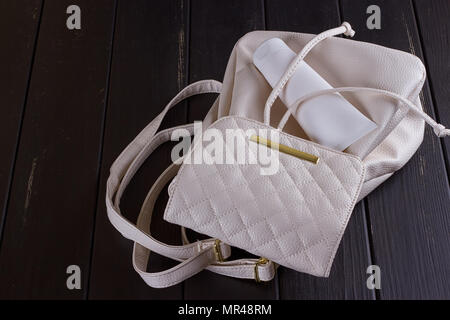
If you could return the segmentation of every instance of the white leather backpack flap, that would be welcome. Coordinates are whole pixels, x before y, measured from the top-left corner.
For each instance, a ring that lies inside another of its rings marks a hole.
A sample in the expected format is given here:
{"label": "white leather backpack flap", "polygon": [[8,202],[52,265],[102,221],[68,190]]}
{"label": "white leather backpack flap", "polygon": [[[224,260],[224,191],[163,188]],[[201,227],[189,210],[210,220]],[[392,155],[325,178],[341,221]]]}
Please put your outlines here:
{"label": "white leather backpack flap", "polygon": [[[329,149],[309,141],[279,131],[254,120],[233,116],[220,118],[205,131],[216,130],[215,138],[224,137],[222,141],[223,150],[213,150],[207,148],[210,142],[198,141],[186,156],[177,175],[169,188],[170,197],[164,216],[166,221],[180,225],[221,240],[226,243],[238,247],[287,267],[314,275],[327,277],[337,248],[361,189],[364,178],[364,167],[358,157]],[[257,134],[263,129],[279,134],[279,143],[297,150],[316,156],[320,159],[317,164],[274,150],[250,140],[251,131]],[[262,164],[249,159],[257,153],[255,147],[262,148],[274,153],[278,162],[275,171],[267,175],[261,175]],[[231,153],[235,162],[231,164],[219,164],[208,162],[193,164],[194,154],[205,154],[213,159],[216,154],[226,155]],[[230,128],[238,137],[240,151],[247,150],[245,160],[240,162],[237,155],[238,149],[231,146],[229,140],[225,141],[226,133]]]}
{"label": "white leather backpack flap", "polygon": [[[425,80],[425,69],[420,59],[408,53],[372,44],[341,38],[329,38],[316,46],[304,60],[334,87],[344,87],[353,86],[377,88],[393,92],[414,102],[417,107],[422,108],[418,96]],[[343,93],[346,99],[377,124],[378,128],[349,147],[346,151],[363,157],[367,172],[361,198],[371,191],[407,162],[423,141],[424,121],[414,113],[408,113],[406,109],[397,107],[399,102],[381,95],[364,92],[357,93]],[[262,121],[265,102],[272,89],[262,75],[253,64],[252,56],[257,47],[266,40],[275,37],[282,39],[294,52],[299,52],[315,36],[308,34],[272,31],[256,31],[247,34],[239,40],[232,52],[226,71],[216,114],[217,118],[228,115],[236,115]],[[295,119],[291,118],[286,127],[286,132],[299,137],[307,138]],[[279,121],[286,108],[278,99],[273,106],[272,126]],[[368,156],[363,155],[365,150],[381,133],[388,135],[373,147]]]}

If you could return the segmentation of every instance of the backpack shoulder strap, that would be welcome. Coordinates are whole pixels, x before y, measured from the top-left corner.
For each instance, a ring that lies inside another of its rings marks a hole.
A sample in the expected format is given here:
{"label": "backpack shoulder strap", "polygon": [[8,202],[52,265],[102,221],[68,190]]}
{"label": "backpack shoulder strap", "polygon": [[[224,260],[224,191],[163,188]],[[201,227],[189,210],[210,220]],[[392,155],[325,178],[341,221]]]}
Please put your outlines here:
{"label": "backpack shoulder strap", "polygon": [[[125,189],[139,168],[150,154],[161,144],[169,140],[172,132],[177,129],[186,129],[193,135],[193,125],[189,124],[168,129],[156,133],[164,117],[169,110],[184,99],[197,94],[208,93],[219,93],[221,89],[221,83],[213,80],[204,80],[189,85],[173,98],[160,114],[143,129],[139,134],[125,149],[111,166],[110,175],[107,182],[106,203],[108,217],[115,228],[121,232],[123,236],[135,242],[133,253],[133,266],[147,284],[153,287],[167,287],[178,283],[206,268],[216,273],[242,278],[251,278],[255,276],[263,281],[273,279],[275,268],[272,262],[263,263],[256,259],[243,259],[234,261],[220,262],[230,256],[231,250],[228,245],[213,239],[208,239],[179,246],[167,245],[157,240],[150,235],[150,224],[154,203],[162,189],[178,171],[178,166],[174,164],[165,170],[152,187],[144,203],[136,226],[120,213],[120,199]],[[173,268],[161,272],[153,273],[146,272],[150,249],[165,256],[181,262]]]}
{"label": "backpack shoulder strap", "polygon": [[[227,245],[220,247],[224,244],[214,239],[208,239],[191,243],[187,239],[183,231],[183,243],[187,246],[195,245],[197,248],[197,252],[177,266],[162,272],[152,273],[146,272],[150,253],[149,248],[140,244],[135,241],[133,253],[133,265],[136,271],[144,280],[149,285],[153,287],[168,287],[188,278],[204,269],[220,274],[236,278],[255,279],[258,281],[270,281],[275,275],[276,267],[274,263],[270,261],[259,259],[242,259],[231,261],[222,261],[230,256],[230,249]],[[137,227],[142,230],[149,233],[152,214],[156,200],[164,187],[178,171],[179,165],[173,164],[164,171],[151,188],[142,206],[137,223]],[[214,248],[210,251],[206,248]]]}
{"label": "backpack shoulder strap", "polygon": [[[201,246],[193,244],[178,246],[173,246],[162,243],[152,237],[149,233],[142,230],[123,216],[120,210],[120,199],[124,190],[135,173],[147,156],[161,144],[170,139],[170,134],[174,129],[183,128],[193,131],[192,125],[186,125],[164,130],[156,133],[164,117],[169,110],[184,99],[197,94],[208,93],[219,93],[221,89],[221,83],[213,80],[206,80],[194,83],[181,90],[166,106],[160,114],[148,124],[128,146],[124,150],[114,162],[110,169],[110,175],[107,181],[106,196],[106,205],[108,217],[110,221],[117,230],[121,232],[123,236],[136,242],[160,254],[171,258],[183,262],[169,273],[172,280],[170,285],[177,283],[184,280],[186,272],[183,271],[189,269],[192,263],[188,260],[194,256],[199,256],[198,261],[203,260],[212,263],[216,261],[214,251],[214,241],[208,240],[203,241]],[[230,247],[224,244],[220,244],[220,250],[227,257],[230,252]],[[169,283],[166,281],[152,283],[157,287],[163,286]]]}

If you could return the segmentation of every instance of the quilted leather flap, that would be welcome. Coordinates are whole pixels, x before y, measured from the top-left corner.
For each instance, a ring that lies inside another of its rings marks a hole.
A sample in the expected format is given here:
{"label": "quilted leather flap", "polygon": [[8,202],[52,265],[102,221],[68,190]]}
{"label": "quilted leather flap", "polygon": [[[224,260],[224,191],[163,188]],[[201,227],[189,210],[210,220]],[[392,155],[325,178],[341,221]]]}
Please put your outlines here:
{"label": "quilted leather flap", "polygon": [[[254,120],[232,116],[222,118],[213,123],[204,133],[203,137],[213,130],[225,137],[228,129],[242,130],[243,145],[249,150],[254,147],[270,149],[251,141],[245,131],[273,130],[279,134],[279,143],[284,145],[320,157],[319,163],[315,164],[282,152],[271,150],[277,155],[278,163],[276,173],[268,175],[261,175],[261,164],[250,161],[250,157],[246,157],[245,161],[229,164],[205,163],[193,164],[187,161],[198,151],[208,154],[208,146],[212,143],[204,139],[197,142],[187,155],[176,177],[169,188],[170,198],[164,214],[164,220],[189,228],[250,252],[258,256],[265,257],[281,265],[303,272],[318,276],[328,276],[335,253],[359,194],[364,177],[364,167],[358,157],[329,149],[311,142],[276,130]],[[230,146],[224,143],[223,153],[229,152]]]}

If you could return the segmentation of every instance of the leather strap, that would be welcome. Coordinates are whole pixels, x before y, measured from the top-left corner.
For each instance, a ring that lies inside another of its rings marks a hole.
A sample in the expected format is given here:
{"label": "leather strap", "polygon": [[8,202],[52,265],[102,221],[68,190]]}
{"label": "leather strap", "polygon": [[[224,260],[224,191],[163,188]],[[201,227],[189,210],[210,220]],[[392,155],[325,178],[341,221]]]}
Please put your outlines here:
{"label": "leather strap", "polygon": [[[147,284],[153,287],[166,287],[180,282],[204,269],[220,274],[232,277],[239,278],[254,279],[256,274],[259,280],[266,281],[273,279],[276,269],[274,262],[268,261],[262,264],[259,259],[243,259],[221,262],[216,259],[214,251],[204,249],[215,245],[215,239],[208,239],[194,243],[198,248],[198,253],[171,269],[157,273],[147,273],[146,270],[150,253],[150,250],[135,242],[133,253],[133,266]],[[155,203],[162,189],[178,171],[179,165],[173,164],[163,172],[152,187],[145,200],[142,207],[138,218],[137,227],[149,233],[151,217]],[[229,247],[225,247],[225,251],[222,249],[221,253],[224,258],[228,258],[230,254]],[[184,245],[193,245],[186,241],[185,229],[182,227],[183,241]]]}
{"label": "leather strap", "polygon": [[[216,273],[232,277],[238,278],[253,279],[258,280],[254,275],[259,275],[259,281],[269,281],[273,279],[275,275],[278,265],[272,261],[266,261],[265,263],[261,263],[261,259],[248,258],[246,259],[241,259],[230,261],[220,262],[213,265],[207,268],[207,269]],[[184,244],[191,244],[186,234],[186,230],[183,226],[181,229],[181,237]]]}
{"label": "leather strap", "polygon": [[[191,84],[178,93],[155,119],[149,123],[118,157],[111,167],[107,183],[106,198],[107,213],[111,222],[125,237],[135,241],[133,253],[133,264],[135,269],[150,286],[157,287],[166,287],[176,284],[206,268],[217,273],[242,278],[255,278],[259,280],[269,280],[273,278],[276,267],[274,263],[269,261],[252,259],[244,259],[227,262],[218,261],[218,249],[224,258],[228,257],[230,253],[230,247],[213,239],[204,240],[197,243],[186,243],[181,246],[169,246],[151,237],[149,229],[154,203],[164,185],[177,173],[177,167],[173,164],[159,177],[151,189],[145,201],[138,219],[138,226],[133,224],[120,214],[120,200],[124,190],[138,169],[149,155],[163,142],[169,140],[171,132],[176,129],[187,129],[192,135],[192,124],[169,129],[156,133],[167,111],[184,99],[193,95],[204,93],[220,93],[221,83],[213,80],[205,80]],[[272,92],[266,104],[264,119],[269,120],[271,106],[287,81],[295,70],[298,64],[316,44],[328,37],[343,33],[353,36],[354,32],[348,23],[344,23],[342,26],[322,33],[309,42],[288,69],[285,74]],[[165,256],[182,262],[178,265],[166,271],[155,273],[147,273],[146,270],[150,249]]]}
{"label": "leather strap", "polygon": [[[133,252],[133,265],[135,269],[148,285],[158,288],[167,287],[178,283],[190,277],[204,269],[211,264],[217,261],[217,259],[214,247],[215,243],[215,239],[208,239],[194,244],[196,247],[196,252],[190,257],[174,267],[165,271],[154,273],[150,273],[146,272],[150,251],[149,249],[135,241]],[[155,202],[166,184],[175,176],[178,171],[179,165],[172,164],[161,175],[154,184],[151,189],[145,200],[138,218],[137,227],[147,233],[150,234],[150,224]],[[230,246],[221,245],[221,253],[226,259],[230,254]]]}
{"label": "leather strap", "polygon": [[[209,93],[220,93],[221,83],[213,80],[207,80],[194,83],[186,87],[175,96],[158,116],[129,144],[112,165],[107,183],[106,202],[108,216],[114,227],[120,231],[124,237],[135,241],[133,252],[133,265],[135,269],[148,285],[159,288],[174,285],[188,278],[206,268],[214,272],[238,278],[254,278],[256,274],[259,279],[263,281],[271,280],[274,276],[276,267],[273,262],[262,263],[257,259],[244,259],[224,262],[218,261],[218,250],[222,258],[227,259],[232,252],[228,245],[213,239],[208,239],[192,243],[187,243],[181,246],[174,246],[165,244],[157,240],[150,235],[150,225],[154,204],[163,188],[178,171],[178,165],[173,164],[163,172],[152,187],[144,202],[136,225],[127,220],[120,212],[120,199],[125,189],[139,168],[151,153],[164,142],[170,140],[171,133],[176,129],[186,129],[193,135],[193,124],[185,125],[163,130],[156,134],[159,127],[167,111],[184,99],[196,94]],[[181,262],[173,268],[161,272],[153,273],[146,272],[150,251],[150,249],[162,255]]]}
{"label": "leather strap", "polygon": [[[147,157],[161,144],[170,139],[170,134],[173,130],[184,128],[193,131],[192,125],[186,125],[164,130],[156,133],[166,113],[174,106],[184,99],[196,94],[207,93],[219,93],[221,88],[221,83],[213,80],[207,80],[194,83],[181,90],[169,103],[159,115],[144,128],[132,142],[128,145],[111,166],[110,175],[107,182],[106,198],[107,216],[115,228],[121,232],[123,236],[136,242],[144,247],[175,260],[184,261],[179,266],[153,276],[147,276],[145,280],[150,282],[149,284],[158,287],[166,285],[172,285],[184,279],[192,265],[191,258],[195,256],[200,257],[197,262],[208,260],[209,264],[215,262],[214,241],[208,240],[202,241],[201,245],[193,244],[178,246],[167,245],[153,238],[147,229],[142,230],[125,218],[120,211],[120,199],[126,186]],[[229,256],[230,250],[228,245],[221,243],[219,247],[223,256]],[[142,269],[142,259],[135,259],[136,267]]]}

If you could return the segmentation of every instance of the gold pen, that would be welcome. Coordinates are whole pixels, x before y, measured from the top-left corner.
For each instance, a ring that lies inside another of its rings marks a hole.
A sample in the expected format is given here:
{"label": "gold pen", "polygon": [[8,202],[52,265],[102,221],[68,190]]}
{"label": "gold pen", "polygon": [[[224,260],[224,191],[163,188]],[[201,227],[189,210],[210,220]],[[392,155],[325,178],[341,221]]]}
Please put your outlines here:
{"label": "gold pen", "polygon": [[319,162],[319,157],[287,146],[285,145],[274,142],[268,139],[266,139],[256,135],[251,135],[250,140],[259,144],[261,144],[273,149],[279,150],[279,151],[296,157],[313,163],[316,164]]}

